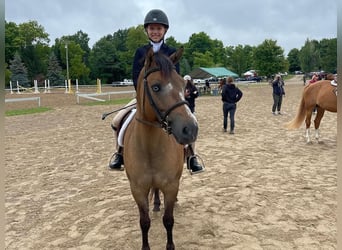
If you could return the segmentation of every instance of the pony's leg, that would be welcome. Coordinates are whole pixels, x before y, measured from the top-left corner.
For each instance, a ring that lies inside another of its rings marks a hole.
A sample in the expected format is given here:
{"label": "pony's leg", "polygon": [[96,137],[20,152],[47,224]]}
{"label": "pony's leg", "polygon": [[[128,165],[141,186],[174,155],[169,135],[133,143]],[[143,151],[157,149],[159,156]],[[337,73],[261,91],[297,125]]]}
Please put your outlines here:
{"label": "pony's leg", "polygon": [[319,107],[317,107],[317,113],[314,121],[315,129],[315,138],[318,142],[320,137],[320,133],[319,129],[320,123],[323,117],[325,110]]}
{"label": "pony's leg", "polygon": [[142,235],[142,250],[150,250],[148,239],[148,232],[150,228],[151,221],[149,216],[148,207],[144,205],[142,206],[139,204],[138,203],[140,218],[140,224]]}
{"label": "pony's leg", "polygon": [[306,142],[309,143],[311,142],[310,131],[311,120],[312,114],[312,108],[309,108],[306,112],[305,125],[306,123],[306,132],[305,134]]}
{"label": "pony's leg", "polygon": [[154,206],[153,211],[160,211],[160,207],[161,203],[160,198],[160,194],[159,189],[155,189],[154,192]]}
{"label": "pony's leg", "polygon": [[167,233],[167,242],[166,249],[169,250],[174,250],[175,246],[173,242],[173,231],[172,233],[174,222],[174,217],[173,215],[174,207],[177,197],[178,188],[176,189],[164,192],[164,198],[165,210],[163,218],[163,223]]}
{"label": "pony's leg", "polygon": [[306,142],[309,143],[311,142],[310,133],[310,128],[306,128],[305,133]]}
{"label": "pony's leg", "polygon": [[150,250],[148,239],[148,234],[150,227],[151,221],[149,215],[149,203],[148,199],[149,189],[146,190],[138,186],[133,187],[131,182],[131,191],[139,210],[140,220],[140,225],[142,236],[142,250]]}

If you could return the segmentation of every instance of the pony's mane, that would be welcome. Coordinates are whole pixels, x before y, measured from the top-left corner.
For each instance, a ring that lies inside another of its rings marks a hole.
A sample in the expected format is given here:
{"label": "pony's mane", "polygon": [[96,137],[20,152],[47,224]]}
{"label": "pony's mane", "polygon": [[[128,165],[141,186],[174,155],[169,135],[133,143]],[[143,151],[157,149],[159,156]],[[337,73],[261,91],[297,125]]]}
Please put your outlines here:
{"label": "pony's mane", "polygon": [[166,56],[166,55],[159,52],[154,54],[154,59],[157,66],[158,67],[160,68],[161,73],[164,78],[166,78],[170,77],[172,72],[174,68],[174,66],[172,62],[169,57]]}

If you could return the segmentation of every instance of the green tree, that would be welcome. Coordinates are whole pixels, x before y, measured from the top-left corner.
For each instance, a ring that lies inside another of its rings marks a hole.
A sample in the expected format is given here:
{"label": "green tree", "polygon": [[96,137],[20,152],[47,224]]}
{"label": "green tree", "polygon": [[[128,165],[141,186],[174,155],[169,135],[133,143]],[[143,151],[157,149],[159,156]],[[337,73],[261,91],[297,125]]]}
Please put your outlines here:
{"label": "green tree", "polygon": [[64,81],[65,78],[62,73],[62,69],[59,63],[57,58],[53,52],[50,55],[47,70],[47,79],[51,80],[50,81],[51,86],[55,86],[62,85]]}
{"label": "green tree", "polygon": [[113,35],[107,35],[99,40],[99,41],[95,43],[90,54],[89,60],[92,73],[92,77],[101,79],[103,83],[110,83],[115,80],[114,77],[114,66],[116,61],[118,61],[117,52],[115,44],[113,40]]}
{"label": "green tree", "polygon": [[317,40],[311,40],[307,39],[305,42],[304,46],[300,49],[299,58],[301,67],[304,72],[305,72],[320,71],[319,44]]}
{"label": "green tree", "polygon": [[320,42],[320,63],[321,69],[327,72],[335,73],[337,70],[337,38],[333,38],[335,39],[322,39]]}
{"label": "green tree", "polygon": [[193,52],[194,59],[194,63],[193,68],[204,67],[213,67],[215,66],[212,53],[208,51],[204,53],[197,52]]}
{"label": "green tree", "polygon": [[236,73],[240,76],[245,72],[248,70],[253,69],[252,64],[253,66],[252,56],[253,58],[253,49],[255,48],[248,45],[243,46],[239,44],[236,47],[230,46],[226,48],[227,61],[227,65],[229,69]]}
{"label": "green tree", "polygon": [[10,65],[11,77],[12,84],[16,84],[18,82],[20,86],[28,87],[30,86],[27,75],[27,70],[23,62],[22,61],[20,56],[17,52],[14,56],[13,60],[10,61]]}
{"label": "green tree", "polygon": [[284,51],[281,47],[277,45],[277,41],[269,39],[265,39],[263,43],[258,46],[254,49],[253,58],[253,65],[256,70],[258,70],[260,76],[261,75],[270,76],[276,73],[286,71],[286,61],[284,57]]}
{"label": "green tree", "polygon": [[212,51],[213,47],[213,43],[209,36],[205,33],[203,32],[199,32],[201,33],[195,34],[195,33],[191,35],[188,42],[184,45],[185,49],[185,51],[184,56],[187,58],[188,62],[192,69],[194,68],[195,58],[196,55],[203,55],[208,51]]}
{"label": "green tree", "polygon": [[289,72],[293,72],[301,70],[299,56],[300,53],[298,49],[295,48],[289,51],[287,58],[289,65]]}
{"label": "green tree", "polygon": [[19,49],[21,47],[22,43],[20,36],[19,27],[13,22],[6,22],[5,20],[5,61],[9,66],[11,60],[13,59],[15,54]]}
{"label": "green tree", "polygon": [[11,78],[12,72],[8,69],[8,65],[9,64],[5,63],[5,86],[8,87],[10,86],[9,82]]}

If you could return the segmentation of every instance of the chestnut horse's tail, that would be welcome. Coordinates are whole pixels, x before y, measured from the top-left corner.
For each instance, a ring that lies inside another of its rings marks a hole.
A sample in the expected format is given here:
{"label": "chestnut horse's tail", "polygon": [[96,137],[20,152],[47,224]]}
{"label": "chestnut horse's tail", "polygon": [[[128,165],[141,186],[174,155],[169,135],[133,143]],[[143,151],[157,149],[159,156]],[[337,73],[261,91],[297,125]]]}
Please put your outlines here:
{"label": "chestnut horse's tail", "polygon": [[306,115],[305,103],[304,99],[304,95],[303,94],[301,101],[296,115],[294,119],[289,122],[285,125],[288,129],[295,129],[299,128],[305,119]]}

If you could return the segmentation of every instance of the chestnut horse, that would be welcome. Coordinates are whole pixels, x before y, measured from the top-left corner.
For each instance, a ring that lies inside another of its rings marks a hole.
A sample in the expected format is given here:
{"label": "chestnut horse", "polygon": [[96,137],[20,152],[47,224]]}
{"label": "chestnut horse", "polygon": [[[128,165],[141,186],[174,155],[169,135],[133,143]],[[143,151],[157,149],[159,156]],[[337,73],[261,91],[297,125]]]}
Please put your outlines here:
{"label": "chestnut horse", "polygon": [[[132,194],[139,210],[142,239],[142,249],[149,250],[148,233],[151,222],[149,215],[149,193],[153,192],[159,196],[159,189],[163,193],[164,204],[163,224],[167,233],[166,249],[170,250],[175,248],[172,233],[174,222],[174,207],[177,197],[185,156],[184,145],[191,144],[196,140],[198,132],[198,124],[196,118],[191,112],[184,97],[184,90],[185,84],[182,77],[176,72],[174,64],[178,62],[184,50],[180,49],[169,57],[159,53],[153,53],[152,47],[147,53],[145,60],[144,67],[140,73],[137,86],[137,101],[135,117],[126,129],[124,141],[124,163]],[[154,204],[159,207],[158,196]]]}
{"label": "chestnut horse", "polygon": [[315,137],[318,142],[320,136],[319,132],[319,128],[321,120],[326,110],[332,112],[337,112],[337,96],[336,87],[331,85],[331,80],[322,80],[305,86],[302,94],[302,98],[295,118],[285,125],[287,128],[292,129],[299,128],[305,119],[306,131],[305,135],[307,144],[311,142],[310,133],[310,129],[312,113],[315,106],[317,107],[317,112],[316,116],[314,120],[315,132]]}

